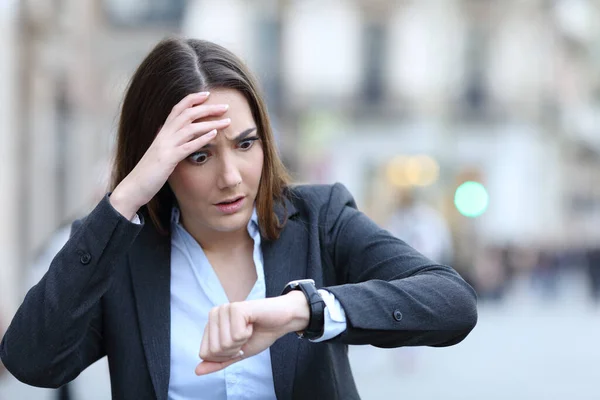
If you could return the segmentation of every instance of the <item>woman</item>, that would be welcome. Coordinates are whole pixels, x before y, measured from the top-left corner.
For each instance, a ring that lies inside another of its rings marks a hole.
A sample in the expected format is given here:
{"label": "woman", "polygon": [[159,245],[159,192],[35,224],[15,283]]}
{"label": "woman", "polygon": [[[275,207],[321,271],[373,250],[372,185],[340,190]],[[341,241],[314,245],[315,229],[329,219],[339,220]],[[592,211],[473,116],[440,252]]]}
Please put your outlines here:
{"label": "woman", "polygon": [[72,236],[53,261],[47,274],[27,295],[2,342],[0,354],[10,372],[27,384],[55,387],[70,381],[93,362],[107,354],[110,367],[113,398],[125,399],[291,399],[358,399],[347,355],[348,344],[369,344],[380,347],[453,345],[464,339],[477,323],[476,294],[453,269],[432,262],[373,223],[356,209],[353,198],[343,186],[291,186],[276,152],[265,104],[249,71],[237,57],[218,45],[200,40],[168,39],[158,44],[137,69],[127,91],[121,113],[112,189],[87,217],[73,224]]}

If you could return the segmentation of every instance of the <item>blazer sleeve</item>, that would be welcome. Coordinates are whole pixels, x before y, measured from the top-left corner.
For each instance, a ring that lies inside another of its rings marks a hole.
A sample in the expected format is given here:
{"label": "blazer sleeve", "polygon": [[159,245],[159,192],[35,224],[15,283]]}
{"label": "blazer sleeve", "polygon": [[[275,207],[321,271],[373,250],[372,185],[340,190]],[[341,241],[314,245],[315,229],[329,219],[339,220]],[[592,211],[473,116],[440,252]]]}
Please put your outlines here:
{"label": "blazer sleeve", "polygon": [[111,283],[113,273],[118,261],[123,258],[143,226],[131,223],[112,207],[107,194],[87,217],[73,223],[70,238],[53,260],[47,272],[38,284],[29,291],[14,317],[0,344],[0,357],[9,371],[19,380],[29,385],[52,388],[59,387],[72,380],[89,365],[105,355],[102,337],[102,325],[101,298],[107,291]]}
{"label": "blazer sleeve", "polygon": [[477,321],[476,292],[452,268],[432,262],[402,241],[377,225],[357,209],[353,198],[346,188],[339,183],[332,187],[328,204],[324,211],[325,246],[338,278],[342,284],[324,288],[335,295],[344,308],[347,319],[347,330],[333,340],[351,344],[368,344],[385,348],[425,345],[432,346],[448,346],[461,342],[474,327]]}

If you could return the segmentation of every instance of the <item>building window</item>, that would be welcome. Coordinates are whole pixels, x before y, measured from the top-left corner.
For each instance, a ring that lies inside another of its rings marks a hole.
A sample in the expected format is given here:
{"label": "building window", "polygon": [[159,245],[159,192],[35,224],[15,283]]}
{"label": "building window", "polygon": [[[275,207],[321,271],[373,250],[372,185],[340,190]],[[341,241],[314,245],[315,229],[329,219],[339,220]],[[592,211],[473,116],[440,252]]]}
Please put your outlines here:
{"label": "building window", "polygon": [[363,96],[367,103],[374,104],[380,103],[384,97],[384,74],[383,70],[385,63],[385,50],[387,46],[386,40],[387,38],[385,27],[380,23],[376,22],[367,22],[364,28],[364,47],[363,51],[364,55]]}
{"label": "building window", "polygon": [[266,94],[267,102],[270,110],[278,116],[285,107],[283,103],[286,99],[282,97],[281,52],[281,45],[282,29],[280,21],[275,19],[261,19],[256,27],[258,34],[258,51],[260,55],[257,59],[257,70],[260,75],[262,85]]}
{"label": "building window", "polygon": [[485,67],[487,46],[488,44],[484,33],[480,28],[473,27],[471,33],[467,38],[466,64],[467,68],[465,83],[463,94],[463,111],[468,117],[475,118],[483,118],[488,110],[488,95],[486,87],[486,76]]}
{"label": "building window", "polygon": [[56,161],[57,162],[55,180],[56,187],[55,194],[56,198],[55,202],[56,208],[55,212],[58,220],[61,221],[67,216],[66,203],[67,205],[67,183],[69,170],[68,161],[68,157],[70,148],[69,137],[69,123],[72,118],[72,114],[67,91],[67,79],[62,73],[58,78],[56,83],[55,116],[56,139],[55,143]]}
{"label": "building window", "polygon": [[185,0],[131,0],[127,1],[119,0],[104,0],[103,3],[104,10],[110,23],[115,26],[124,27],[139,27],[150,24],[157,26],[179,26],[182,20],[185,7]]}

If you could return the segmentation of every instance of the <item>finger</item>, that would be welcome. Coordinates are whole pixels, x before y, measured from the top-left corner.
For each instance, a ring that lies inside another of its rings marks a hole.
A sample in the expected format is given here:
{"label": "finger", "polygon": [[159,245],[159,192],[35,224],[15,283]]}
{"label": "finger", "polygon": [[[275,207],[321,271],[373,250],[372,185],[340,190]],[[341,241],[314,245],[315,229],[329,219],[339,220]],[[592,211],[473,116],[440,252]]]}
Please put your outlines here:
{"label": "finger", "polygon": [[229,312],[230,308],[229,304],[228,304],[221,307],[219,311],[219,325],[220,343],[224,353],[231,357],[239,351],[236,347],[231,337],[230,316]]}
{"label": "finger", "polygon": [[200,359],[204,360],[208,358],[209,356],[209,336],[208,323],[205,327],[203,337],[201,343],[199,355]]}
{"label": "finger", "polygon": [[200,376],[219,371],[241,360],[239,359],[232,360],[221,362],[216,362],[204,361],[198,364],[195,370],[196,375]]}
{"label": "finger", "polygon": [[175,138],[177,145],[180,145],[196,138],[214,129],[220,130],[225,128],[230,125],[231,121],[229,118],[215,121],[208,121],[193,123],[188,124],[177,132]]}
{"label": "finger", "polygon": [[209,339],[209,347],[210,355],[211,359],[216,356],[220,356],[221,350],[220,340],[219,325],[219,312],[217,306],[210,311],[209,316],[209,332],[210,330]]}
{"label": "finger", "polygon": [[218,105],[202,105],[186,109],[178,116],[169,122],[168,129],[172,131],[176,131],[193,122],[201,120],[208,117],[221,115],[225,113],[229,106],[224,104],[220,104]]}
{"label": "finger", "polygon": [[165,125],[170,122],[178,116],[185,110],[195,105],[203,103],[209,96],[210,92],[199,92],[190,94],[185,97],[178,103],[173,107],[165,122]]}
{"label": "finger", "polygon": [[[229,355],[216,355],[211,353],[210,347],[211,339],[210,340],[211,335],[210,331],[209,324],[207,323],[204,330],[204,333],[200,348],[199,357],[202,361],[213,362],[225,362],[230,360],[233,358]],[[243,356],[243,352],[239,352],[234,355],[237,357]]]}
{"label": "finger", "polygon": [[247,323],[245,316],[242,309],[241,305],[237,303],[231,303],[229,312],[230,314],[231,333],[231,337],[234,342],[238,344],[243,344],[247,342],[252,335],[253,328],[252,325]]}
{"label": "finger", "polygon": [[216,137],[217,133],[217,129],[213,129],[212,131],[205,134],[195,139],[181,145],[178,148],[180,152],[179,157],[179,161],[183,160],[191,154],[203,147]]}

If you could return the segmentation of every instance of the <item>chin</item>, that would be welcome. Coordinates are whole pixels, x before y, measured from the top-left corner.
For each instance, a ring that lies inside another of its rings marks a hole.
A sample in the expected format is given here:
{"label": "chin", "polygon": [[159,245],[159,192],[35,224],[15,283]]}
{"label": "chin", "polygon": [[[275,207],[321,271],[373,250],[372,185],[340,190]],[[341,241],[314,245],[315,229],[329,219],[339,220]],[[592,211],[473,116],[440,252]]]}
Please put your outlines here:
{"label": "chin", "polygon": [[245,210],[232,215],[219,216],[213,219],[211,225],[216,231],[223,232],[232,232],[246,228],[248,223],[251,218],[252,214],[252,210]]}

